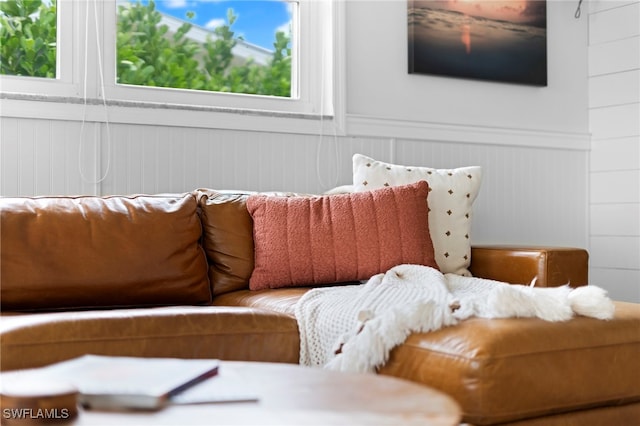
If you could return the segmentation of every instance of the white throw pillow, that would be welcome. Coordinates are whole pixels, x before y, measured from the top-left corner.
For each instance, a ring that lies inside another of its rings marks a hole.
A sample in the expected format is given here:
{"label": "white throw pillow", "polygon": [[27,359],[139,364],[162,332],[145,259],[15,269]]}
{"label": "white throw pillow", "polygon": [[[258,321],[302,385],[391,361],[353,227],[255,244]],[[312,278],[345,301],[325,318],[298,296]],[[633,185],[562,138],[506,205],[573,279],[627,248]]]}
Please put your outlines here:
{"label": "white throw pillow", "polygon": [[472,212],[472,205],[479,192],[482,175],[481,167],[474,166],[451,169],[439,169],[398,165],[381,162],[360,154],[354,154],[353,159],[353,183],[355,192],[367,191],[387,186],[405,185],[422,180],[427,181],[430,187],[429,199],[429,228],[434,247],[436,261],[442,273],[450,273],[467,276],[471,275],[468,269],[471,259],[471,250],[470,239]]}

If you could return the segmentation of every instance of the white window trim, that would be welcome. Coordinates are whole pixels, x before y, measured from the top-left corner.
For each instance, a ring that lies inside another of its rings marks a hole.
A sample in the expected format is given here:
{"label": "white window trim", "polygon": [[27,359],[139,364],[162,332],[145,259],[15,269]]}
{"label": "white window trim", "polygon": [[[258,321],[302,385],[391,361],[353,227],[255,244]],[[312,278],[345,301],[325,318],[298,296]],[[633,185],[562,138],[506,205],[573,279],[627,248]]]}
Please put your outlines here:
{"label": "white window trim", "polygon": [[[58,0],[57,10],[58,18],[58,23],[56,41],[58,48],[56,60],[56,78],[25,77],[4,75],[0,77],[0,89],[3,93],[18,94],[46,94],[52,96],[76,97],[81,95],[81,88],[79,84],[79,61],[72,52],[79,48],[78,44],[79,38],[77,32],[78,28],[74,23],[78,17],[78,9],[70,0]],[[69,31],[63,31],[63,27],[69,29]]]}
{"label": "white window trim", "polygon": [[[115,10],[115,0],[90,0],[86,1],[58,0],[58,7],[65,10],[59,22],[60,42],[64,43],[59,51],[71,72],[62,74],[63,79],[44,82],[40,79],[0,76],[0,98],[2,102],[0,116],[23,117],[79,121],[161,125],[244,130],[269,131],[287,133],[341,133],[344,109],[343,72],[344,1],[301,0],[301,5],[312,9],[301,10],[300,19],[300,75],[305,76],[300,99],[283,99],[248,95],[190,91],[189,96],[176,98],[154,95],[149,93],[184,92],[180,90],[115,85],[115,67],[115,14],[103,14],[97,34],[101,37],[106,98],[103,98],[96,50],[90,47],[96,46],[93,7],[97,2],[99,8]],[[84,81],[84,63],[85,40],[88,44],[87,81]],[[89,31],[85,34],[85,16],[89,15]],[[107,27],[112,28],[110,37],[105,37]],[[13,85],[13,79],[20,80],[20,85]],[[331,25],[321,24],[329,20]]]}

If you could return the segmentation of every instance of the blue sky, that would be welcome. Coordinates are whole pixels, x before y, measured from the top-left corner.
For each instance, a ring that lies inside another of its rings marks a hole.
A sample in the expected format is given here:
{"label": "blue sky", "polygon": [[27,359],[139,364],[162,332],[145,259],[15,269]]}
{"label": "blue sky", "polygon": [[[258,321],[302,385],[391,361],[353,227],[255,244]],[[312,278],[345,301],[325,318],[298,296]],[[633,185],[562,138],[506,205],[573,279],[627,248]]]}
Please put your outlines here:
{"label": "blue sky", "polygon": [[232,1],[226,0],[156,0],[156,8],[161,12],[186,21],[187,12],[195,12],[195,18],[190,22],[203,27],[212,29],[221,24],[226,22],[227,10],[232,7],[237,18],[232,28],[238,36],[242,36],[248,42],[272,50],[276,29],[288,28],[290,18],[290,6],[284,1],[275,0],[271,1],[241,0]]}

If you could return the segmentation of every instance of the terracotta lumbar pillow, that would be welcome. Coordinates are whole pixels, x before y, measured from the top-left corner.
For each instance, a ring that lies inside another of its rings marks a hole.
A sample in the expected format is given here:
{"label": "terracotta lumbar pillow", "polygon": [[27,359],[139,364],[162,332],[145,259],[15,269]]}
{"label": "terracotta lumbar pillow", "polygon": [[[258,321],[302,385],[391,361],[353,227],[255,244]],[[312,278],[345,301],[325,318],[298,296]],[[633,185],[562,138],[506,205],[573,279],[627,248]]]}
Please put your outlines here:
{"label": "terracotta lumbar pillow", "polygon": [[247,200],[247,208],[254,222],[255,265],[249,283],[252,290],[271,288],[325,284],[367,279],[398,264],[419,264],[437,268],[427,222],[428,211],[427,198],[429,187],[425,180],[411,185],[385,188],[367,192],[309,197],[270,197],[262,195],[250,195]]}

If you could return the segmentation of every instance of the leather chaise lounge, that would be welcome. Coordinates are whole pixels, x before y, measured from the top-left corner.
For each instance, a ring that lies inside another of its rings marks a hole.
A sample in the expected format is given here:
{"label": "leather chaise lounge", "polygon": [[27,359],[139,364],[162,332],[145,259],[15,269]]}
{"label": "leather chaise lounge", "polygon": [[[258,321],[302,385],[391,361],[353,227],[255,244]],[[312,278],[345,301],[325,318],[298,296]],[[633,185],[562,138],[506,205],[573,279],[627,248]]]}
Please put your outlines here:
{"label": "leather chaise lounge", "polygon": [[[192,193],[149,196],[0,198],[1,266],[0,368],[4,371],[42,366],[88,353],[150,357],[177,357],[298,363],[299,337],[294,311],[295,303],[310,287],[250,291],[247,283],[253,267],[252,222],[246,208],[247,193],[199,190]],[[616,301],[616,317],[608,322],[579,316],[567,322],[551,323],[529,318],[491,320],[474,318],[434,332],[414,334],[392,351],[389,361],[378,371],[434,387],[452,396],[462,406],[463,422],[480,425],[630,425],[640,423],[640,305]],[[535,276],[538,286],[587,285],[588,255],[583,249],[504,247],[473,247],[470,270],[476,276],[514,283],[529,283]]]}

